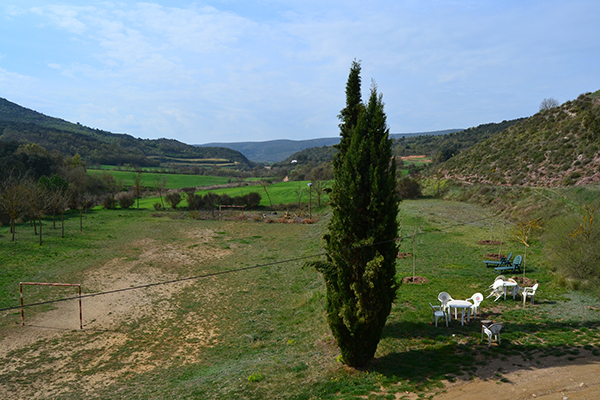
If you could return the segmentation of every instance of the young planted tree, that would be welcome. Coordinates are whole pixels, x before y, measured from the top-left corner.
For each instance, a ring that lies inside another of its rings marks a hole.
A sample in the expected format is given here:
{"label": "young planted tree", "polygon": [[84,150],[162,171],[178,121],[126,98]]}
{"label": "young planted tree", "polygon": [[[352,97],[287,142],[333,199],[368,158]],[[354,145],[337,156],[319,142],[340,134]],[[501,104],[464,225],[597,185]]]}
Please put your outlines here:
{"label": "young planted tree", "polygon": [[542,229],[540,224],[541,218],[537,218],[529,221],[520,223],[517,231],[514,236],[515,236],[517,240],[525,246],[525,249],[523,261],[523,278],[525,278],[527,251],[530,246],[529,240],[534,229]]}
{"label": "young planted tree", "polygon": [[154,181],[155,187],[157,192],[158,192],[160,199],[160,204],[162,208],[166,207],[164,206],[163,195],[166,189],[167,181],[167,177],[157,175]]}
{"label": "young planted tree", "polygon": [[391,145],[382,98],[373,85],[368,104],[363,106],[360,99],[360,64],[354,61],[346,88],[347,106],[340,114],[341,141],[339,147],[340,151],[334,161],[334,181],[331,194],[332,216],[328,226],[328,232],[324,237],[327,253],[327,261],[313,263],[315,267],[324,275],[327,291],[327,315],[329,325],[340,349],[342,361],[352,367],[364,366],[374,355],[384,326],[394,300],[398,284],[395,278],[395,263],[398,251],[396,239],[398,230],[397,216],[398,210],[398,199],[395,188],[396,180],[396,167],[391,151]]}
{"label": "young planted tree", "polygon": [[139,211],[139,200],[141,193],[142,174],[142,170],[139,170],[134,173],[133,178],[134,186],[133,186],[136,198],[137,204],[137,208]]}

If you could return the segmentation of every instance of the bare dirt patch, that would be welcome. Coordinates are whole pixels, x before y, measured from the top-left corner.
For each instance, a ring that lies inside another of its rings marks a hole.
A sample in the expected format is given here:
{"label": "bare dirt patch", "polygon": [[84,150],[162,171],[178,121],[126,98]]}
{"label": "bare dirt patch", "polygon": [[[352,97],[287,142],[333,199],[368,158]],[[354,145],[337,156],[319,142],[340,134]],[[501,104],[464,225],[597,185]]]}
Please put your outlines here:
{"label": "bare dirt patch", "polygon": [[410,276],[409,277],[405,277],[401,280],[405,284],[419,284],[417,285],[429,283],[428,279],[424,277],[420,276]]}
{"label": "bare dirt patch", "polygon": [[[458,380],[453,383],[447,383],[446,392],[433,397],[437,400],[480,400],[482,396],[500,400],[541,399],[600,399],[600,357],[591,355],[587,352],[583,352],[575,359],[549,357],[534,362],[525,363],[518,357],[512,357],[504,361],[498,360],[492,360],[482,370],[478,370],[478,375],[485,377],[471,380]],[[501,379],[497,376],[499,370],[504,372]]]}
{"label": "bare dirt patch", "polygon": [[477,243],[481,245],[501,245],[502,243],[501,241],[497,240],[479,240]]}
{"label": "bare dirt patch", "polygon": [[[90,391],[107,385],[127,374],[144,372],[176,360],[179,365],[199,360],[202,347],[212,346],[218,342],[217,315],[201,315],[191,312],[178,319],[175,313],[178,303],[172,298],[195,283],[192,279],[161,285],[155,283],[176,281],[181,278],[177,273],[169,271],[172,266],[186,266],[200,274],[202,262],[225,257],[233,251],[212,245],[213,232],[207,230],[186,233],[188,240],[173,243],[147,238],[130,245],[140,250],[132,256],[117,256],[82,279],[83,296],[104,291],[109,293],[83,298],[83,330],[79,330],[79,308],[76,300],[57,303],[55,309],[26,318],[26,326],[14,326],[0,341],[0,398],[48,399],[67,391],[70,385],[80,385]],[[118,355],[131,346],[132,332],[129,324],[137,324],[135,329],[150,332],[158,343],[170,334],[162,327],[172,322],[179,325],[181,335],[169,358],[161,357],[159,363],[153,353],[156,349],[150,346],[131,349],[124,355]],[[212,282],[198,295],[202,301],[216,302],[217,282]],[[95,371],[90,374],[81,374],[82,370]],[[24,380],[31,383],[25,386],[18,383]]]}
{"label": "bare dirt patch", "polygon": [[486,253],[484,256],[486,259],[498,261],[501,259],[499,258],[505,258],[508,256],[498,253]]}

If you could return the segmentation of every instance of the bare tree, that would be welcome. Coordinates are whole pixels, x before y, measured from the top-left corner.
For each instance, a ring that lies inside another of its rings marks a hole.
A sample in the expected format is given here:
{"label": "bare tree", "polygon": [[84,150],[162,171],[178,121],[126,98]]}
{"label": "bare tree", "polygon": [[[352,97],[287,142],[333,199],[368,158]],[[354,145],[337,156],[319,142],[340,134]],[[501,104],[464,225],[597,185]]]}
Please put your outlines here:
{"label": "bare tree", "polygon": [[87,212],[94,204],[94,197],[86,193],[82,192],[76,192],[74,195],[74,199],[76,207],[79,212],[80,222],[80,232],[84,231],[83,230],[83,216],[84,210],[86,213],[86,219],[87,217]]}
{"label": "bare tree", "polygon": [[133,178],[134,186],[133,186],[136,198],[137,204],[137,208],[139,211],[139,200],[141,192],[141,187],[142,173],[141,169],[139,170],[138,170],[134,173]]}
{"label": "bare tree", "polygon": [[42,235],[42,218],[47,213],[51,203],[52,193],[40,185],[33,181],[28,181],[26,184],[25,196],[26,194],[26,203],[29,214],[33,219],[34,223],[34,233],[36,228],[35,221],[37,220],[39,224],[39,243],[41,247],[43,242]]}
{"label": "bare tree", "polygon": [[163,195],[165,191],[167,183],[167,178],[163,176],[157,175],[154,181],[156,189],[159,195],[160,199],[160,203],[162,208],[165,208],[163,199]]}
{"label": "bare tree", "polygon": [[271,199],[269,194],[267,188],[270,183],[271,182],[269,182],[265,180],[261,180],[260,182],[268,198],[270,205],[271,210],[273,207]]}
{"label": "bare tree", "polygon": [[553,98],[545,98],[540,104],[539,110],[542,111],[550,110],[551,109],[559,106],[559,101]]}
{"label": "bare tree", "polygon": [[0,207],[2,207],[10,217],[10,230],[12,234],[12,238],[11,241],[15,242],[15,229],[16,231],[15,222],[16,220],[26,208],[25,199],[25,186],[21,181],[21,180],[14,177],[10,177],[5,180],[0,196]]}
{"label": "bare tree", "polygon": [[529,221],[520,223],[518,227],[517,231],[514,235],[517,240],[525,246],[525,249],[523,261],[523,278],[525,278],[526,264],[527,254],[527,250],[530,246],[529,240],[534,229],[541,229],[541,218],[537,218]]}

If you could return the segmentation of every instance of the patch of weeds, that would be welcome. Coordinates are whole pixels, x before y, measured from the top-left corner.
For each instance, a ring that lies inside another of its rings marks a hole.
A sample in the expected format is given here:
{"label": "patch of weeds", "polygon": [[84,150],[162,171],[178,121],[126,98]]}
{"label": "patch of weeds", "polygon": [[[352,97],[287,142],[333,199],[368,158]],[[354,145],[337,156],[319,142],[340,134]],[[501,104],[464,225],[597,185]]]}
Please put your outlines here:
{"label": "patch of weeds", "polygon": [[260,373],[253,373],[248,377],[248,381],[253,383],[262,381],[264,378],[264,376]]}
{"label": "patch of weeds", "polygon": [[301,372],[306,370],[309,368],[308,365],[302,362],[301,363],[294,365],[291,369],[292,372]]}

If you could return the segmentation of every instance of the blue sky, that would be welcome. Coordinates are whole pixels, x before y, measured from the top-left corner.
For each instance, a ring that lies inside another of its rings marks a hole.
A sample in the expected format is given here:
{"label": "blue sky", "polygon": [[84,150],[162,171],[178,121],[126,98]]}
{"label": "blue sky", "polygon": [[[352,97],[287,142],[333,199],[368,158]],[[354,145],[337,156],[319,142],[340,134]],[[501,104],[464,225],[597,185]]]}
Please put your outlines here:
{"label": "blue sky", "polygon": [[190,144],[287,139],[296,140],[338,136],[338,113],[345,103],[344,91],[351,61],[361,59],[364,99],[368,94],[372,78],[383,95],[391,133],[408,133],[467,127],[533,115],[544,98],[552,97],[563,103],[585,92],[600,90],[600,3],[596,0],[543,1],[515,0],[400,0],[344,1],[314,0],[207,1],[159,0],[143,2],[124,0],[87,1],[63,0],[4,0],[0,6],[0,97],[51,116],[93,127],[143,138],[173,138]]}

